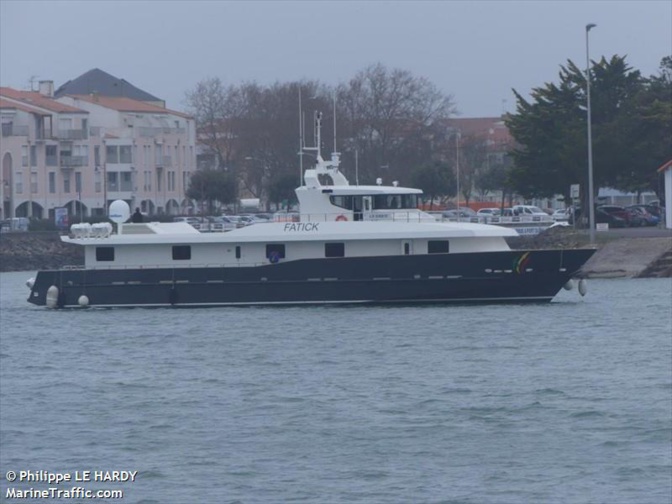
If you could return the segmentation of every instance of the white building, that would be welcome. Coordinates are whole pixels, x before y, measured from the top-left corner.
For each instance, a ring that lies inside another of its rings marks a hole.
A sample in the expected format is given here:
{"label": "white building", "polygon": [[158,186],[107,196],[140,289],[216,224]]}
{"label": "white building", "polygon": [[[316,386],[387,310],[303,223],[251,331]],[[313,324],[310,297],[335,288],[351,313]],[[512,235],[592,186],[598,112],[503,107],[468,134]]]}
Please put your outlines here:
{"label": "white building", "polygon": [[123,96],[69,95],[53,98],[53,82],[42,81],[39,92],[20,91],[9,88],[0,88],[0,114],[2,125],[0,156],[2,167],[2,181],[0,192],[2,218],[27,216],[52,219],[56,208],[65,207],[72,218],[106,214],[107,205],[113,200],[121,199],[149,214],[176,214],[185,212],[191,205],[184,195],[191,172],[196,169],[195,136],[195,119],[182,113],[170,110],[154,103],[140,101]]}

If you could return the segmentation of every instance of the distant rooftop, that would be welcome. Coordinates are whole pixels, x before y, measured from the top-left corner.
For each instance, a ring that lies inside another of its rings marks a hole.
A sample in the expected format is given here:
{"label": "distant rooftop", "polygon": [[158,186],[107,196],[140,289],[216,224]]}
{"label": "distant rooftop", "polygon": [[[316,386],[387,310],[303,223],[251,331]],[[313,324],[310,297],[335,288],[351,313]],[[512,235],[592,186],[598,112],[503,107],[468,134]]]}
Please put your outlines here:
{"label": "distant rooftop", "polygon": [[3,100],[10,103],[13,101],[20,102],[29,107],[35,107],[53,112],[62,113],[89,113],[84,110],[65,104],[59,102],[51,98],[44,96],[38,92],[16,90],[12,88],[4,87],[0,87],[0,96],[6,100]]}
{"label": "distant rooftop", "polygon": [[95,104],[122,112],[129,112],[159,114],[170,114],[180,116],[186,118],[192,118],[188,114],[168,109],[154,104],[132,99],[125,97],[114,97],[102,96],[95,94],[90,95],[70,95],[71,98],[75,99],[75,104],[79,100],[90,103]]}
{"label": "distant rooftop", "polygon": [[164,101],[140,89],[123,79],[120,79],[96,68],[85,73],[78,77],[63,84],[55,91],[54,96],[57,98],[67,95],[83,95],[98,94],[99,96],[116,97],[124,97],[146,102],[160,102],[165,104]]}

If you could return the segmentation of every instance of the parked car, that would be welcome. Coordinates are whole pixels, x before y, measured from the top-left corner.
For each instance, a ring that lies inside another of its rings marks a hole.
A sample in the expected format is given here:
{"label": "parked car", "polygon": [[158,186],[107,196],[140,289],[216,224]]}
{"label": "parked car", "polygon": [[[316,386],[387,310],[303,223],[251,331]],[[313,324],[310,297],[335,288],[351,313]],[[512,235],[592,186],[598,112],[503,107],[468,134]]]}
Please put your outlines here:
{"label": "parked car", "polygon": [[[601,207],[597,207],[595,210],[595,220],[596,224],[608,224],[610,228],[621,228],[628,227],[628,221],[624,218],[615,214],[610,213],[606,211]],[[582,208],[572,208],[570,211],[570,217],[568,221],[569,224],[574,225],[575,218],[578,223],[582,223]]]}
{"label": "parked car", "polygon": [[450,220],[459,218],[462,219],[469,219],[477,214],[472,209],[466,208],[461,208],[458,210],[456,209],[446,210],[442,212],[442,217],[446,219],[450,219]]}
{"label": "parked car", "polygon": [[210,218],[210,227],[212,231],[228,231],[236,229],[238,227],[236,222],[232,221],[228,216],[217,216]]}
{"label": "parked car", "polygon": [[540,208],[536,206],[532,205],[516,205],[512,207],[514,212],[522,216],[534,216],[549,217],[549,214],[545,212]]}
{"label": "parked car", "polygon": [[570,209],[568,208],[564,208],[562,209],[558,209],[553,212],[551,216],[556,222],[565,222],[569,220],[570,214]]}
{"label": "parked car", "polygon": [[632,212],[637,214],[641,217],[643,226],[656,226],[660,221],[660,216],[655,214],[653,208],[647,205],[631,205],[626,208]]}
{"label": "parked car", "polygon": [[636,214],[634,214],[623,206],[613,205],[601,205],[596,208],[605,212],[623,219],[628,227],[638,227],[642,224],[642,219]]}
{"label": "parked car", "polygon": [[480,209],[475,213],[479,216],[487,217],[496,216],[500,215],[500,208],[496,208],[492,207],[494,208],[482,208]]}

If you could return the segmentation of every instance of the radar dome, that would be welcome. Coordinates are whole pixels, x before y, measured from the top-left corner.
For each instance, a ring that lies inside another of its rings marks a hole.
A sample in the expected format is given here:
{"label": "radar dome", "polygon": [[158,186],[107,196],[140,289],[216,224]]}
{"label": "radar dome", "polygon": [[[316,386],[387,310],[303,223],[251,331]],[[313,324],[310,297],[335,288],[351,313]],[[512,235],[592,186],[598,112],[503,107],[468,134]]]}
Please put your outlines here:
{"label": "radar dome", "polygon": [[114,222],[118,224],[124,223],[129,219],[130,215],[130,208],[128,204],[123,200],[115,200],[110,204],[108,212],[108,217]]}

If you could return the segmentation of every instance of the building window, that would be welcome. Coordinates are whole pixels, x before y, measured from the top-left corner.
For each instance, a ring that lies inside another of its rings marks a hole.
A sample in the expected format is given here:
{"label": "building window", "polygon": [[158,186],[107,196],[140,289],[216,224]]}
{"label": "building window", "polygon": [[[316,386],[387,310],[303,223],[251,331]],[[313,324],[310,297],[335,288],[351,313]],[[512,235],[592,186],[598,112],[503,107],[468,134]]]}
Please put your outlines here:
{"label": "building window", "polygon": [[94,180],[95,186],[95,191],[96,193],[100,193],[102,189],[101,176],[101,175],[100,171],[96,171],[95,174]]}
{"label": "building window", "polygon": [[37,146],[33,144],[30,148],[30,163],[32,167],[38,166],[37,165]]}
{"label": "building window", "polygon": [[132,163],[132,150],[130,145],[123,145],[119,146],[119,162],[122,163],[128,164]]}
{"label": "building window", "polygon": [[172,260],[191,260],[191,247],[186,245],[181,245],[179,246],[172,246]]}
{"label": "building window", "polygon": [[120,190],[123,191],[131,191],[133,190],[132,179],[132,172],[120,172],[121,180],[121,185]]}
{"label": "building window", "polygon": [[21,146],[22,166],[27,168],[28,164],[28,146],[26,145]]}
{"label": "building window", "polygon": [[428,254],[449,253],[449,240],[429,240],[428,243]]}
{"label": "building window", "polygon": [[241,248],[240,246],[236,246],[235,249],[235,255],[236,259],[240,259],[241,257]]}
{"label": "building window", "polygon": [[56,173],[54,172],[49,172],[49,193],[51,194],[55,194],[56,190]]}
{"label": "building window", "polygon": [[152,187],[151,178],[151,171],[145,171],[144,174],[144,182],[143,189],[146,193],[147,192],[151,191]]}
{"label": "building window", "polygon": [[118,173],[116,172],[107,172],[107,186],[108,190],[112,192],[116,192],[119,191],[118,182]]}
{"label": "building window", "polygon": [[15,175],[15,193],[18,194],[22,194],[23,192],[23,175],[21,172],[17,171]]}
{"label": "building window", "polygon": [[330,257],[344,257],[344,243],[325,243],[325,257],[329,258]]}
{"label": "building window", "polygon": [[68,174],[67,176],[65,176],[63,181],[64,185],[64,193],[70,193],[70,179]]}
{"label": "building window", "polygon": [[100,156],[100,146],[94,146],[94,163],[95,167],[99,167],[101,165]]}
{"label": "building window", "polygon": [[115,257],[115,251],[114,247],[96,247],[96,261],[114,261]]}
{"label": "building window", "polygon": [[82,180],[81,173],[76,171],[75,176],[75,190],[81,197],[82,187]]}
{"label": "building window", "polygon": [[272,263],[276,263],[281,259],[285,258],[285,244],[266,244],[266,258]]}
{"label": "building window", "polygon": [[109,163],[115,164],[119,162],[118,151],[118,146],[111,145],[107,145],[109,146],[106,146],[106,162]]}
{"label": "building window", "polygon": [[38,186],[37,173],[31,173],[30,176],[30,189],[32,194],[36,194],[38,191]]}
{"label": "building window", "polygon": [[57,145],[46,145],[45,149],[46,165],[49,166],[58,166],[57,151]]}

